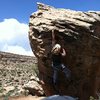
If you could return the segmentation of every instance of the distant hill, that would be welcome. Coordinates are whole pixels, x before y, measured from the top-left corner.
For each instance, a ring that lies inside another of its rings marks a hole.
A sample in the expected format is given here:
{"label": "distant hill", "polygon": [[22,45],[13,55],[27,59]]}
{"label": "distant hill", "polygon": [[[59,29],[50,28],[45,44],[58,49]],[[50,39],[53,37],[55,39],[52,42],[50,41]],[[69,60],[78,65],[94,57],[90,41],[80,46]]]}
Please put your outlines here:
{"label": "distant hill", "polygon": [[0,51],[0,61],[7,63],[7,62],[18,63],[29,62],[36,63],[36,57],[30,56],[28,56],[16,54],[11,53],[3,52]]}

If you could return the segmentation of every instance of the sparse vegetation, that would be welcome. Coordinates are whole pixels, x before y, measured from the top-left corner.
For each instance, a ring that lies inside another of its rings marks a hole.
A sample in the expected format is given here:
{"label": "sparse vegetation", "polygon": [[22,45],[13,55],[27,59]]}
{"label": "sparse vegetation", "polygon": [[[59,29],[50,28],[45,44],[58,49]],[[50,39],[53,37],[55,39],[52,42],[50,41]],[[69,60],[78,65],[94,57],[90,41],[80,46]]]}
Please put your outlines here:
{"label": "sparse vegetation", "polygon": [[[13,56],[15,55],[12,56],[11,54],[4,54],[4,56],[1,56],[4,58],[0,58],[1,59],[0,62],[0,96],[4,96],[6,98],[3,100],[8,100],[6,99],[10,96],[15,96],[24,95],[20,93],[24,91],[20,89],[22,89],[24,84],[25,84],[29,81],[31,76],[35,75],[36,76],[38,75],[38,71],[37,66],[36,59],[33,59],[33,57],[17,56],[18,55]],[[8,88],[6,88],[11,86],[12,86],[15,88],[11,90]]]}

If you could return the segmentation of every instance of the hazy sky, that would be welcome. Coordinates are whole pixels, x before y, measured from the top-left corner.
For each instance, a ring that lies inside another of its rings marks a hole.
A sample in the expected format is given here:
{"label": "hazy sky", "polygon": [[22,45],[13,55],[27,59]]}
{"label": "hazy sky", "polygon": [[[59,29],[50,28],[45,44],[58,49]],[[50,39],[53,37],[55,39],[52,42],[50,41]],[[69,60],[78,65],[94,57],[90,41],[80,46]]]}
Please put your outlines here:
{"label": "hazy sky", "polygon": [[56,8],[63,8],[82,11],[87,11],[91,10],[96,11],[100,11],[100,0],[0,0],[0,51],[3,51],[15,53],[19,54],[32,55],[32,54],[28,40],[28,28],[29,16],[38,9],[37,8],[36,2],[39,2],[47,4],[55,7]]}

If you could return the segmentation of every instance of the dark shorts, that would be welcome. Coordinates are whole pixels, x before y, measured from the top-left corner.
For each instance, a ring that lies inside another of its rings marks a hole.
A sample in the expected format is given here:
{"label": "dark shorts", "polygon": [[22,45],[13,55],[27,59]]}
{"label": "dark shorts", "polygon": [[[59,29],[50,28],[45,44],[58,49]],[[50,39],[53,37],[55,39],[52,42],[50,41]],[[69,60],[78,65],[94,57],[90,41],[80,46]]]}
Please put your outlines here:
{"label": "dark shorts", "polygon": [[65,68],[64,64],[52,64],[53,69],[57,70],[61,70]]}

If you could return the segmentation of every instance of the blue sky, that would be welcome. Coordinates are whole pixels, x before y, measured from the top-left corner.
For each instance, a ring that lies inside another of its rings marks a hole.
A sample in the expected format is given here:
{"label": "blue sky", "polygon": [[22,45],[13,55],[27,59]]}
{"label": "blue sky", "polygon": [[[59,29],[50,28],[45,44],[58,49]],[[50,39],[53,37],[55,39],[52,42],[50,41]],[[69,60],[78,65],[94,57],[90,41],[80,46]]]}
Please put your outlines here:
{"label": "blue sky", "polygon": [[85,11],[92,10],[100,10],[100,0],[0,0],[0,21],[1,21],[5,18],[14,18],[20,21],[21,22],[29,23],[28,22],[28,20],[31,13],[37,10],[37,7],[36,2],[40,2],[53,6],[57,8],[65,8],[75,10]]}
{"label": "blue sky", "polygon": [[0,51],[12,52],[14,53],[32,55],[32,54],[28,40],[27,33],[28,35],[28,28],[29,16],[38,9],[37,8],[36,2],[39,2],[44,3],[53,6],[56,8],[63,8],[75,10],[80,11],[90,11],[88,10],[99,11],[100,9],[100,0],[0,0]]}

